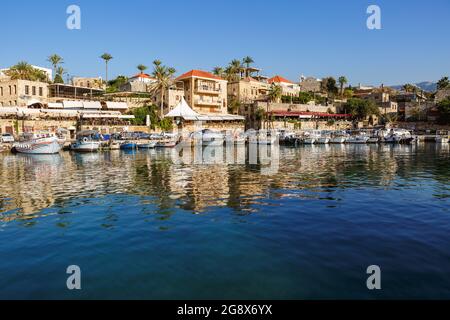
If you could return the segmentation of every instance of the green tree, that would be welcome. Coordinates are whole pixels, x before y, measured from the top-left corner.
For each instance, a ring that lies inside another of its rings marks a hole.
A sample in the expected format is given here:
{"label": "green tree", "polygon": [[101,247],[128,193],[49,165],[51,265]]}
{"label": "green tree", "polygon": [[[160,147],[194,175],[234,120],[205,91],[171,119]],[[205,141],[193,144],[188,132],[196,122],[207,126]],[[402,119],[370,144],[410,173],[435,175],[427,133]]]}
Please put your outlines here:
{"label": "green tree", "polygon": [[223,77],[224,73],[224,69],[221,67],[215,67],[212,72],[215,75],[221,77]]}
{"label": "green tree", "polygon": [[380,114],[379,108],[377,106],[374,102],[370,100],[366,100],[358,98],[350,98],[344,106],[345,112],[352,115],[352,116],[357,118],[361,120],[366,118],[372,115],[376,115],[379,116]]}
{"label": "green tree", "polygon": [[352,89],[348,88],[347,88],[344,90],[343,97],[349,99],[353,97],[354,91]]}
{"label": "green tree", "polygon": [[412,92],[410,93],[414,92],[414,91],[416,87],[413,85],[408,83],[408,84],[403,85],[402,89],[406,92],[409,93],[407,92]]}
{"label": "green tree", "polygon": [[299,95],[299,103],[302,104],[306,104],[314,99],[313,95],[309,92],[300,92]]}
{"label": "green tree", "polygon": [[446,98],[437,104],[438,109],[439,113],[439,121],[444,124],[450,124],[450,98]]}
{"label": "green tree", "polygon": [[340,93],[341,97],[343,97],[344,89],[344,87],[348,82],[347,78],[344,76],[342,76],[338,78],[338,81],[340,85]]}
{"label": "green tree", "polygon": [[110,93],[117,92],[121,86],[127,83],[129,79],[128,78],[128,77],[121,75],[120,75],[115,78],[116,79],[111,80],[106,84],[108,84],[107,89],[107,93]]}
{"label": "green tree", "polygon": [[440,79],[437,83],[437,89],[440,90],[446,88],[450,86],[450,82],[448,77],[444,77]]}
{"label": "green tree", "polygon": [[59,64],[63,64],[64,62],[62,57],[56,54],[53,54],[48,57],[47,61],[51,63],[52,65],[55,77],[56,79],[57,73],[57,68],[61,65]]}
{"label": "green tree", "polygon": [[162,119],[164,115],[164,102],[165,92],[173,82],[173,77],[176,71],[173,67],[164,66],[160,60],[154,60],[153,65],[154,69],[152,74],[156,81],[156,82],[152,84],[151,88],[151,92],[155,94],[159,92],[160,98],[160,118]]}
{"label": "green tree", "polygon": [[273,102],[279,102],[282,96],[282,88],[281,86],[276,84],[272,84],[269,91],[268,96],[270,101]]}
{"label": "green tree", "polygon": [[56,72],[54,80],[54,83],[59,83],[63,84],[64,82],[63,76],[67,73],[65,69],[62,67],[60,66],[56,68]]}
{"label": "green tree", "polygon": [[108,82],[108,65],[109,61],[113,59],[112,55],[111,55],[108,53],[104,53],[100,58],[104,60],[105,64],[106,73],[105,74],[105,80],[107,84]]}
{"label": "green tree", "polygon": [[241,105],[241,104],[237,99],[233,98],[234,99],[230,99],[228,105],[228,111],[232,114],[237,114]]}
{"label": "green tree", "polygon": [[148,69],[148,67],[142,64],[139,64],[137,67],[137,68],[140,72],[141,74],[145,73],[143,72]]}
{"label": "green tree", "polygon": [[249,77],[250,76],[249,69],[251,64],[255,62],[254,61],[252,57],[248,56],[247,56],[243,59],[242,63],[246,65],[245,71],[246,75],[246,77]]}
{"label": "green tree", "polygon": [[338,93],[338,89],[336,85],[337,83],[334,77],[328,77],[323,79],[321,84],[323,93],[324,92],[327,93],[328,97],[333,97]]}
{"label": "green tree", "polygon": [[44,82],[48,81],[47,75],[44,71],[37,69],[33,67],[25,61],[21,61],[15,65],[8,70],[4,73],[13,80],[20,80],[39,81]]}

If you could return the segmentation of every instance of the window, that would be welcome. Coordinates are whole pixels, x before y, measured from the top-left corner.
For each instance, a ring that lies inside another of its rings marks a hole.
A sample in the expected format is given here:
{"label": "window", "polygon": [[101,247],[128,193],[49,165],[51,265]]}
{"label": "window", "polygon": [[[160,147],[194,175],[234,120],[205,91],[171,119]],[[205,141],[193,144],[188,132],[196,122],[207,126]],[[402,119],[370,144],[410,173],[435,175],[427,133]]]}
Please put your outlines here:
{"label": "window", "polygon": [[0,87],[0,95],[3,96],[3,87]]}
{"label": "window", "polygon": [[32,95],[36,95],[36,87],[34,86],[32,86]]}
{"label": "window", "polygon": [[29,95],[29,87],[27,84],[25,87],[25,94],[28,95]]}
{"label": "window", "polygon": [[41,87],[39,87],[39,96],[43,96],[43,88]]}
{"label": "window", "polygon": [[9,95],[12,95],[12,87],[13,86],[9,85]]}
{"label": "window", "polygon": [[14,94],[17,94],[17,85],[14,85]]}

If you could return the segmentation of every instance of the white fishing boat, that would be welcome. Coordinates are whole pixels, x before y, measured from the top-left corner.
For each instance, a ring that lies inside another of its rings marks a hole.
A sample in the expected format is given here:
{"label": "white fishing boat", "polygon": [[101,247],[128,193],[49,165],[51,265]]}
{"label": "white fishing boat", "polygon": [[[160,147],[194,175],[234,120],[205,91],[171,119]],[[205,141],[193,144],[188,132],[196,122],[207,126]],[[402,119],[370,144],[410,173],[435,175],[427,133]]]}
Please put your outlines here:
{"label": "white fishing boat", "polygon": [[64,144],[65,140],[59,138],[56,134],[48,132],[37,132],[39,133],[24,134],[20,142],[13,144],[13,150],[18,153],[31,154],[55,154],[59,152],[62,148]]}
{"label": "white fishing boat", "polygon": [[108,146],[109,150],[120,150],[120,145],[122,144],[118,141],[110,141],[110,142]]}
{"label": "white fishing boat", "polygon": [[157,141],[150,141],[146,142],[141,142],[137,144],[137,148],[140,149],[152,149],[156,147]]}
{"label": "white fishing boat", "polygon": [[77,138],[76,142],[72,144],[70,149],[77,152],[96,152],[100,149],[101,143],[101,141],[98,132],[93,130],[87,130],[89,131],[84,131],[77,133]]}
{"label": "white fishing boat", "polygon": [[353,144],[366,144],[368,141],[370,137],[365,134],[366,133],[361,132],[361,133],[355,135],[351,135],[346,141],[346,143]]}
{"label": "white fishing boat", "polygon": [[158,137],[155,146],[155,148],[174,148],[177,144],[178,140],[178,136],[177,134],[169,133],[161,133]]}
{"label": "white fishing boat", "polygon": [[348,136],[345,131],[339,131],[332,133],[329,144],[342,144],[346,142]]}
{"label": "white fishing boat", "polygon": [[324,131],[325,132],[320,132],[320,134],[316,141],[317,144],[328,144],[330,142],[331,138],[331,134],[327,131],[326,132]]}
{"label": "white fishing boat", "polygon": [[322,132],[318,130],[314,130],[310,132],[306,132],[303,138],[302,142],[305,144],[313,144],[317,142],[321,137],[322,139],[321,133]]}
{"label": "white fishing boat", "polygon": [[439,143],[444,144],[449,143],[449,138],[444,136],[436,136],[436,140],[435,138],[436,143]]}
{"label": "white fishing boat", "polygon": [[392,129],[387,133],[385,133],[384,138],[384,142],[387,143],[408,143],[414,140],[415,139],[411,134],[411,132],[405,129]]}

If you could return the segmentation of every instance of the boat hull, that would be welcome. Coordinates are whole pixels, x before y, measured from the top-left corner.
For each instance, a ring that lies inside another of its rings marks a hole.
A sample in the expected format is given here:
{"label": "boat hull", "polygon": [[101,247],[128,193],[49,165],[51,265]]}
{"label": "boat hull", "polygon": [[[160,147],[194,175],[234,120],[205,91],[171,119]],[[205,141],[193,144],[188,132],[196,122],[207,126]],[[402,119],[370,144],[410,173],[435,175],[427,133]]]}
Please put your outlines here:
{"label": "boat hull", "polygon": [[56,140],[51,140],[31,142],[18,143],[14,145],[14,151],[18,153],[29,154],[55,154],[60,152],[62,148],[62,144]]}
{"label": "boat hull", "polygon": [[86,142],[80,142],[76,143],[71,146],[71,150],[77,152],[96,152],[98,151],[100,147],[100,143],[95,141],[88,141]]}
{"label": "boat hull", "polygon": [[332,138],[329,143],[334,144],[341,144],[345,143],[346,139],[345,137],[334,137],[336,138]]}
{"label": "boat hull", "polygon": [[312,138],[305,138],[303,141],[304,144],[308,144],[312,145],[313,144],[316,142],[316,139]]}
{"label": "boat hull", "polygon": [[133,150],[137,149],[137,144],[131,143],[124,143],[126,144],[122,144],[120,147],[121,150]]}
{"label": "boat hull", "polygon": [[330,139],[328,138],[318,138],[316,142],[318,144],[328,144],[330,141]]}
{"label": "boat hull", "polygon": [[156,142],[151,142],[149,143],[139,144],[137,145],[138,149],[152,149],[156,147]]}

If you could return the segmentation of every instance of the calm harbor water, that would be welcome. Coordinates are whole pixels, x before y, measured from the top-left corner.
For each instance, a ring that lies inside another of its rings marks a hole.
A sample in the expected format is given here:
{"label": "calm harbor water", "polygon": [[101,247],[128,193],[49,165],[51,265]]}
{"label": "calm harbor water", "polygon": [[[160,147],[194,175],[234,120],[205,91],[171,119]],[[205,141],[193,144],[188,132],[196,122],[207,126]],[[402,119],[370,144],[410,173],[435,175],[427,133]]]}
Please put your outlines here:
{"label": "calm harbor water", "polygon": [[[0,298],[100,299],[228,299],[395,298],[450,298],[450,145],[425,144],[414,146],[370,145],[281,147],[279,153],[279,168],[276,174],[261,174],[261,166],[248,164],[220,164],[200,165],[176,163],[172,150],[129,153],[117,152],[93,154],[63,153],[53,156],[0,155]],[[69,291],[66,287],[66,267],[78,264],[82,271],[82,291]],[[380,265],[382,273],[382,290],[374,292],[366,288],[366,267]]]}

